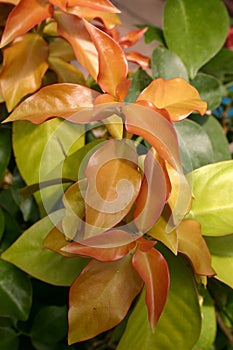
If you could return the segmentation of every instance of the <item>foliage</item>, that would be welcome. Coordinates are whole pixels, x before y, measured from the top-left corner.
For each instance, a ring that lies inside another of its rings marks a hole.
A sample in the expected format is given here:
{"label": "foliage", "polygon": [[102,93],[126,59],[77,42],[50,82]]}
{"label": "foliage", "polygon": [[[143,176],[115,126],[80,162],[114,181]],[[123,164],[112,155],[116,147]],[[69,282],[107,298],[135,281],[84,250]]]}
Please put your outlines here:
{"label": "foliage", "polygon": [[[118,35],[119,11],[109,0],[0,0],[1,51],[0,84],[1,119],[0,134],[0,344],[2,349],[80,349],[80,343],[83,349],[173,349],[175,344],[182,350],[232,349],[233,225],[232,220],[233,204],[233,164],[229,146],[231,139],[231,123],[227,121],[227,114],[233,101],[230,88],[233,84],[232,55],[227,8],[218,0],[200,1],[166,0],[163,30],[146,24],[122,37]],[[144,36],[147,43],[157,41],[151,59],[141,53],[127,50]],[[128,71],[128,61],[140,66],[133,72]],[[223,97],[231,100],[226,107]]]}

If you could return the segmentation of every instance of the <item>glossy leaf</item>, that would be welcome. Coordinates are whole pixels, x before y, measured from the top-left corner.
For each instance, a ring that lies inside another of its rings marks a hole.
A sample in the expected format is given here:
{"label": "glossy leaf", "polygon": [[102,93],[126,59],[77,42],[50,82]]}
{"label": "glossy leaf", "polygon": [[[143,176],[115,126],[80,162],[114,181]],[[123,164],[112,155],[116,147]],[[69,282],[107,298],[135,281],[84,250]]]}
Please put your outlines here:
{"label": "glossy leaf", "polygon": [[143,89],[144,89],[151,83],[152,79],[147,73],[147,72],[141,69],[138,69],[132,76],[132,82],[127,95],[125,99],[126,102],[135,102],[138,96]]}
{"label": "glossy leaf", "polygon": [[[99,95],[99,93],[81,85],[64,83],[62,84],[55,84],[44,87],[21,103],[4,122],[23,120],[27,120],[35,124],[39,124],[53,117],[58,117],[68,119],[72,122],[73,121],[84,123],[91,121],[91,115],[86,116],[79,115],[77,112],[85,108],[92,107],[94,99]],[[38,105],[41,106],[38,110]],[[77,117],[80,116],[80,121]]]}
{"label": "glossy leaf", "polygon": [[231,234],[229,235],[217,237],[206,236],[204,237],[211,254],[218,256],[224,256],[226,257],[233,256],[233,234]]}
{"label": "glossy leaf", "polygon": [[169,190],[167,187],[166,176],[160,163],[156,158],[156,156],[153,151],[149,151],[146,156],[144,163],[144,176],[140,192],[136,200],[136,204],[134,212],[134,220],[137,227],[141,231],[146,232],[153,226],[160,216],[161,214],[169,194],[168,192]]}
{"label": "glossy leaf", "polygon": [[140,29],[136,29],[129,32],[125,35],[120,38],[119,43],[120,44],[122,48],[128,48],[132,46],[138,42],[142,37],[147,30],[147,28],[144,28]]}
{"label": "glossy leaf", "polygon": [[43,244],[44,248],[48,249],[56,253],[68,258],[72,258],[76,255],[63,251],[62,248],[69,244],[69,240],[67,240],[65,235],[62,230],[61,223],[58,223],[57,226],[52,229],[45,238]]}
{"label": "glossy leaf", "polygon": [[146,44],[150,44],[152,41],[156,41],[160,43],[164,46],[166,46],[166,44],[164,38],[163,30],[161,28],[151,25],[146,24],[144,25],[137,25],[137,27],[142,28],[146,27],[147,29],[147,30],[144,35],[145,42]]}
{"label": "glossy leaf", "polygon": [[233,51],[226,48],[222,48],[209,62],[202,67],[202,71],[208,74],[213,75],[217,78],[223,81],[227,78],[227,76],[232,74],[232,67]]}
{"label": "glossy leaf", "polygon": [[194,197],[191,211],[187,218],[192,218],[200,222],[202,227],[202,234],[209,236],[220,236],[230,234],[233,232],[232,214],[233,212],[232,196],[233,182],[233,161],[226,161],[208,165],[195,170],[187,176],[191,180]]}
{"label": "glossy leaf", "polygon": [[45,282],[48,283],[60,286],[69,286],[78,274],[83,268],[87,260],[79,258],[68,259],[48,250],[44,249],[43,242],[46,236],[58,221],[60,221],[63,211],[57,211],[49,217],[46,217],[33,225],[27,230],[15,241],[11,247],[4,252],[1,257],[5,260],[15,265],[32,276]]}
{"label": "glossy leaf", "polygon": [[99,11],[103,11],[115,13],[119,13],[120,11],[108,0],[97,0],[99,1],[93,0],[68,0],[68,6],[70,7],[75,6],[79,6],[86,7]]}
{"label": "glossy leaf", "polygon": [[181,0],[177,2],[176,0],[170,0],[166,2],[164,13],[164,33],[166,42],[169,49],[180,57],[185,64],[189,73],[190,79],[194,78],[199,68],[212,58],[220,49],[223,45],[228,31],[229,21],[226,6],[217,0],[212,0],[203,3],[203,0],[198,0],[194,2],[190,2],[189,0]]}
{"label": "glossy leaf", "polygon": [[203,275],[211,276],[215,275],[215,272],[211,266],[211,256],[205,241],[203,237],[201,231],[201,225],[197,221],[193,220],[183,220],[177,228],[178,236],[178,251],[187,256],[191,263],[193,267],[196,274]]}
{"label": "glossy leaf", "polygon": [[98,53],[95,46],[92,41],[82,19],[74,15],[60,12],[55,12],[54,17],[58,25],[58,34],[69,42],[73,49],[77,59],[79,62],[89,73],[96,81],[97,78],[99,65],[98,58]]}
{"label": "glossy leaf", "polygon": [[[1,72],[1,86],[3,95],[6,101],[8,111],[11,111],[20,101],[24,97],[40,88],[43,76],[48,68],[47,58],[48,60],[48,45],[38,34],[30,33],[20,38],[9,47],[4,50],[3,70]],[[17,61],[13,58],[17,55]]]}
{"label": "glossy leaf", "polygon": [[135,269],[139,274],[143,280],[145,284],[146,288],[146,303],[148,310],[148,314],[150,325],[153,331],[154,331],[160,317],[164,308],[166,302],[169,289],[170,282],[168,266],[165,259],[160,252],[153,248],[146,250],[140,248],[140,242],[133,256],[132,264]]}
{"label": "glossy leaf", "polygon": [[85,200],[86,214],[85,239],[113,227],[123,219],[129,212],[139,192],[141,184],[141,175],[138,170],[136,150],[131,142],[113,140],[109,140],[91,156],[85,170],[85,174],[87,178],[88,184]]}
{"label": "glossy leaf", "polygon": [[133,51],[126,53],[126,58],[128,62],[132,62],[137,64],[138,65],[143,69],[147,69],[149,67],[150,63],[150,58],[147,56],[141,54],[141,53]]}
{"label": "glossy leaf", "polygon": [[174,124],[178,136],[181,152],[182,164],[184,168],[186,173],[205,165],[209,164],[214,162],[214,154],[211,142],[208,136],[203,128],[199,125],[191,120],[187,119]]}
{"label": "glossy leaf", "polygon": [[[191,349],[197,341],[200,333],[201,321],[200,310],[196,292],[196,287],[192,275],[182,260],[172,254],[163,253],[169,266],[170,276],[170,287],[166,304],[156,328],[154,334],[149,326],[147,309],[145,303],[145,293],[142,294],[135,308],[131,314],[125,331],[116,350],[132,349],[137,350],[145,349],[150,350],[159,350],[163,349],[170,350],[174,350],[174,343],[177,349]],[[187,323],[183,320],[189,320]]]}
{"label": "glossy leaf", "polygon": [[49,68],[53,70],[56,73],[58,80],[59,83],[66,83],[85,84],[85,80],[83,74],[73,65],[59,58],[55,57],[49,57],[48,61],[49,63]]}
{"label": "glossy leaf", "polygon": [[174,53],[163,47],[159,47],[155,48],[152,54],[151,61],[151,66],[152,70],[153,78],[162,78],[166,79],[179,78],[179,77],[184,79],[188,82],[188,76],[186,68],[180,58]]}
{"label": "glossy leaf", "polygon": [[[35,26],[47,18],[51,17],[53,12],[52,7],[48,0],[21,0],[14,9],[13,9],[8,18],[1,42],[1,48],[13,40],[17,37],[23,35]],[[37,56],[35,53],[35,59]]]}
{"label": "glossy leaf", "polygon": [[29,315],[31,306],[32,298],[32,292],[31,283],[28,276],[14,266],[0,259],[0,297],[1,301],[0,306],[0,315],[6,317],[14,317],[20,320],[27,320]]}
{"label": "glossy leaf", "polygon": [[212,255],[212,265],[214,269],[216,272],[216,278],[222,282],[233,288],[233,278],[232,274],[233,266],[233,257],[228,257],[222,256]]}
{"label": "glossy leaf", "polygon": [[133,300],[142,287],[142,280],[134,270],[131,264],[131,258],[128,254],[126,257],[118,261],[114,262],[105,263],[92,260],[73,283],[70,290],[69,307],[69,333],[68,340],[70,344],[91,338],[113,327],[120,323],[126,315]]}
{"label": "glossy leaf", "polygon": [[[89,23],[85,20],[85,25],[98,52],[99,63],[99,67],[97,81],[103,91],[107,92],[114,96],[116,95],[116,89],[118,84],[126,80],[127,76],[128,70],[127,62],[123,51],[119,45],[109,36],[99,29]],[[111,62],[111,64],[108,63]]]}
{"label": "glossy leaf", "polygon": [[151,83],[147,88],[142,91],[137,100],[137,101],[146,100],[151,102],[158,108],[163,108],[168,111],[170,116],[173,121],[177,121],[181,120],[185,118],[194,111],[198,112],[202,115],[206,112],[207,106],[206,102],[200,100],[200,96],[197,90],[182,78],[175,78],[167,81],[161,78],[158,78]]}
{"label": "glossy leaf", "polygon": [[0,128],[0,178],[1,178],[4,172],[4,171],[7,167],[10,160],[11,152],[11,133],[9,129],[4,128]]}
{"label": "glossy leaf", "polygon": [[52,345],[58,342],[66,337],[68,325],[67,324],[67,310],[66,306],[60,306],[51,305],[45,306],[40,308],[36,314],[31,327],[30,336],[32,337],[32,341],[39,341],[43,340],[46,345]]}
{"label": "glossy leaf", "polygon": [[18,335],[14,329],[7,327],[0,327],[0,332],[1,346],[3,349],[10,350],[18,350],[19,343],[19,339]]}

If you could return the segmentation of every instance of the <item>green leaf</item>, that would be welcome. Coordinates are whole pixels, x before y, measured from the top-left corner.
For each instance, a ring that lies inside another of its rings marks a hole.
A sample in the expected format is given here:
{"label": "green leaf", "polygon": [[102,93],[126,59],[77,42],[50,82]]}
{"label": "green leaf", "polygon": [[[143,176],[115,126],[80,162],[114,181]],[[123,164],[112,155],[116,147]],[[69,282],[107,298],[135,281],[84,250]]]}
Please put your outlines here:
{"label": "green leaf", "polygon": [[216,108],[220,105],[222,97],[222,93],[220,81],[213,77],[213,76],[202,73],[198,73],[195,78],[191,81],[191,84],[197,89],[200,94],[202,100],[206,101],[208,104],[208,109],[212,109],[211,110]]}
{"label": "green leaf", "polygon": [[226,257],[222,256],[212,255],[212,266],[216,272],[216,278],[223,282],[232,288],[233,288],[233,273],[232,275],[233,267],[233,257]]}
{"label": "green leaf", "polygon": [[144,35],[145,42],[146,44],[150,44],[152,41],[156,41],[160,43],[165,46],[166,46],[166,44],[164,38],[163,30],[161,28],[151,25],[146,24],[144,25],[137,25],[138,28],[148,28]]}
{"label": "green leaf", "polygon": [[210,295],[207,291],[208,290],[204,290],[202,294],[203,294],[203,303],[201,307],[202,320],[202,324],[200,337],[198,341],[192,350],[210,350],[214,342],[216,334],[216,317],[214,304],[212,299]]}
{"label": "green leaf", "polygon": [[5,218],[2,210],[0,206],[0,242],[1,240],[4,232],[5,224]]}
{"label": "green leaf", "polygon": [[229,144],[225,134],[224,135],[223,129],[219,122],[217,121],[215,117],[211,116],[206,116],[202,117],[197,115],[193,115],[191,118],[200,125],[202,126],[202,127],[208,135],[211,143],[212,145],[214,156],[214,162],[217,162],[225,160],[229,160],[231,159],[231,155],[229,147]]}
{"label": "green leaf", "polygon": [[170,79],[180,77],[188,81],[188,76],[186,68],[184,64],[178,56],[174,53],[165,48],[161,47],[156,47],[152,54],[151,61],[152,74],[154,79],[160,77],[166,79]]}
{"label": "green leaf", "polygon": [[36,223],[23,233],[13,245],[2,254],[2,259],[10,262],[34,277],[51,284],[63,286],[69,286],[82,269],[86,263],[86,260],[81,258],[67,259],[51,251],[44,248],[43,241],[49,232],[61,219],[64,213],[64,210],[60,210],[44,218]]}
{"label": "green leaf", "polygon": [[219,79],[224,80],[225,75],[232,75],[233,73],[232,61],[233,59],[233,51],[230,50],[226,48],[222,48],[217,54],[217,55],[212,58],[207,64],[202,67],[202,71],[208,74],[209,74],[213,75]]}
{"label": "green leaf", "polygon": [[[83,126],[71,124],[71,123],[57,119],[52,119],[38,126],[36,126],[28,122],[23,121],[14,123],[13,132],[13,146],[17,164],[20,172],[27,185],[37,183],[53,179],[47,175],[56,168],[57,173],[53,174],[54,178],[61,178],[62,174],[62,165],[67,153],[72,153],[84,145],[84,130]],[[46,211],[50,212],[63,193],[63,187],[59,185],[43,189],[40,194],[38,193],[34,195],[40,207],[41,212],[44,205]],[[27,157],[27,161],[25,161],[25,157]],[[73,172],[77,172],[75,168]]]}
{"label": "green leaf", "polygon": [[192,218],[200,222],[202,226],[202,234],[209,236],[219,236],[231,234],[233,231],[233,223],[232,219],[233,211],[233,161],[229,160],[204,166],[193,171],[192,173],[188,174],[188,178],[191,184],[194,197],[191,210],[187,217],[188,218]]}
{"label": "green leaf", "polygon": [[47,306],[41,308],[35,316],[33,321],[31,330],[30,334],[32,338],[32,341],[41,342],[47,345],[52,345],[56,343],[65,338],[68,330],[67,321],[67,306],[55,306],[51,305]]}
{"label": "green leaf", "polygon": [[125,100],[127,102],[135,102],[138,96],[144,88],[148,86],[152,81],[152,78],[148,75],[146,71],[141,69],[139,69],[133,74],[132,78],[132,82],[127,96]]}
{"label": "green leaf", "polygon": [[214,162],[214,155],[212,146],[209,138],[205,131],[196,123],[187,119],[174,124],[177,133],[180,146],[182,163],[185,172],[191,171],[191,169],[195,169],[199,168],[204,165]]}
{"label": "green leaf", "polygon": [[19,344],[19,339],[17,334],[12,328],[4,327],[0,327],[0,331],[1,347],[2,350],[18,350]]}
{"label": "green leaf", "polygon": [[1,299],[0,308],[0,315],[2,316],[15,317],[21,320],[27,320],[30,311],[32,298],[32,290],[30,281],[27,275],[12,265],[7,262],[0,260],[0,301]]}
{"label": "green leaf", "polygon": [[195,285],[192,274],[182,259],[176,257],[170,253],[162,251],[169,265],[171,284],[166,305],[154,333],[151,331],[148,320],[147,309],[145,303],[145,293],[142,294],[135,308],[130,317],[124,334],[116,350],[132,349],[137,350],[145,349],[148,350],[159,350],[163,349],[170,350],[174,350],[174,344],[177,349],[191,349],[198,339],[200,332],[201,323],[200,310],[197,297]]}
{"label": "green leaf", "polygon": [[229,20],[226,9],[223,3],[218,0],[210,0],[206,1],[198,0],[193,1],[187,0],[169,0],[165,2],[164,17],[164,33],[166,42],[169,49],[180,57],[184,63],[188,71],[190,78],[193,79],[197,73],[198,69],[211,59],[221,48],[225,41],[228,30]]}
{"label": "green leaf", "polygon": [[3,213],[5,218],[5,226],[4,233],[0,246],[0,252],[3,251],[9,247],[18,237],[21,233],[21,231],[16,221],[8,212],[4,211]]}
{"label": "green leaf", "polygon": [[2,127],[1,126],[0,133],[0,179],[9,162],[11,154],[11,134],[10,129],[9,129]]}
{"label": "green leaf", "polygon": [[218,256],[223,256],[228,257],[233,256],[233,234],[224,236],[217,237],[205,236],[204,238],[211,253],[212,254]]}

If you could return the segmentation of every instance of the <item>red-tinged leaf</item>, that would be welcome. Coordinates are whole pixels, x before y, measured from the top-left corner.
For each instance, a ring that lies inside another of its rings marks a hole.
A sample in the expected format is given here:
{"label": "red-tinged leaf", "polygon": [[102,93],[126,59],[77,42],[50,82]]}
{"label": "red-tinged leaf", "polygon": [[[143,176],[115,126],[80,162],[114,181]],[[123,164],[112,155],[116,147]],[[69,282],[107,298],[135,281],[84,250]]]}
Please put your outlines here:
{"label": "red-tinged leaf", "polygon": [[82,66],[86,69],[92,77],[96,80],[97,78],[99,67],[98,57],[98,53],[96,48],[91,39],[82,19],[74,15],[62,13],[63,12],[55,12],[54,17],[58,25],[58,31],[59,35],[65,38],[69,42],[73,49],[77,59]]}
{"label": "red-tinged leaf", "polygon": [[109,262],[118,260],[127,255],[130,250],[134,248],[135,244],[136,243],[133,243],[113,248],[91,247],[75,242],[73,242],[61,248],[62,252],[66,252],[69,253],[73,255],[74,254],[93,258],[99,261],[105,262]]}
{"label": "red-tinged leaf", "polygon": [[129,212],[139,192],[141,184],[141,175],[138,169],[136,148],[132,142],[124,140],[113,140],[108,141],[91,156],[86,167],[85,173],[88,183],[85,200],[86,206],[86,221],[85,238],[93,236],[113,227],[121,221]]}
{"label": "red-tinged leaf", "polygon": [[160,252],[153,248],[147,251],[142,251],[139,244],[133,256],[132,263],[134,268],[139,274],[145,283],[146,287],[146,303],[148,310],[148,315],[150,324],[153,332],[160,317],[166,302],[167,297],[169,289],[170,281],[168,266],[166,261]]}
{"label": "red-tinged leaf", "polygon": [[76,6],[91,8],[91,9],[99,11],[115,13],[120,13],[120,9],[119,11],[109,0],[67,0],[68,5],[69,7]]}
{"label": "red-tinged leaf", "polygon": [[92,113],[85,114],[78,114],[80,110],[91,108],[95,99],[99,94],[99,93],[81,85],[71,84],[67,84],[57,84],[46,86],[33,95],[28,98],[20,104],[4,122],[23,120],[27,120],[35,124],[39,124],[53,117],[58,117],[72,121],[77,120],[78,123],[86,123],[91,120]]}
{"label": "red-tinged leaf", "polygon": [[132,80],[130,79],[126,79],[128,80],[125,80],[119,83],[116,88],[116,97],[118,101],[123,101],[126,97],[128,93],[130,86],[132,82]]}
{"label": "red-tinged leaf", "polygon": [[184,119],[194,111],[198,112],[202,115],[204,115],[207,109],[207,103],[201,100],[198,91],[192,86],[182,78],[175,78],[170,80],[166,80],[161,78],[155,80],[147,87],[142,91],[137,100],[147,100],[153,103],[157,107],[166,109],[169,113],[173,121],[178,121]]}
{"label": "red-tinged leaf", "polygon": [[70,344],[92,338],[105,331],[112,328],[118,324],[123,320],[127,313],[133,300],[140,291],[143,283],[139,276],[132,267],[130,254],[120,260],[106,263],[93,260],[87,265],[71,286],[69,300],[69,314],[68,312],[69,327],[68,342]]}
{"label": "red-tinged leaf", "polygon": [[85,20],[85,25],[98,52],[99,58],[99,70],[97,80],[98,83],[102,89],[104,91],[114,96],[116,95],[116,89],[118,84],[126,80],[128,71],[128,67],[126,58],[124,53],[119,44],[114,41],[111,37],[102,31],[86,21]]}
{"label": "red-tinged leaf", "polygon": [[193,267],[196,274],[202,275],[211,276],[215,275],[215,272],[211,266],[211,256],[205,241],[202,236],[201,231],[201,227],[200,223],[194,220],[183,220],[177,228],[178,238],[178,251],[186,255],[190,261]]}
{"label": "red-tinged leaf", "polygon": [[128,52],[130,53],[126,53],[126,57],[129,62],[135,63],[141,67],[143,69],[145,69],[149,67],[150,62],[150,58],[138,52]]}
{"label": "red-tinged leaf", "polygon": [[144,34],[147,30],[147,28],[142,28],[144,29],[136,29],[131,31],[124,36],[120,38],[119,43],[123,48],[128,48],[134,45],[142,38]]}
{"label": "red-tinged leaf", "polygon": [[167,199],[167,193],[168,191],[166,178],[163,169],[160,164],[152,150],[147,153],[144,163],[144,176],[141,188],[139,195],[136,200],[136,206],[134,212],[134,220],[137,227],[140,231],[146,232],[152,227],[159,218],[161,214]]}
{"label": "red-tinged leaf", "polygon": [[72,7],[67,9],[67,12],[86,19],[87,21],[91,21],[94,19],[99,20],[103,23],[105,28],[109,30],[112,30],[118,24],[122,24],[118,15],[114,13],[105,12],[94,10],[90,8],[84,7]]}
{"label": "red-tinged leaf", "polygon": [[[24,97],[40,88],[43,76],[48,68],[48,45],[39,35],[30,33],[19,38],[9,47],[4,50],[3,69],[1,73],[1,87],[6,103],[8,111],[11,111],[20,101]],[[14,58],[17,57],[17,60]]]}
{"label": "red-tinged leaf", "polygon": [[17,37],[23,35],[35,26],[47,18],[51,17],[53,13],[53,9],[51,5],[48,0],[21,0],[17,6],[13,9],[8,18],[1,42],[1,47],[5,46]]}
{"label": "red-tinged leaf", "polygon": [[66,240],[65,237],[64,233],[57,227],[54,227],[49,233],[46,237],[44,241],[44,247],[61,255],[70,258],[77,257],[77,255],[70,252],[63,251],[62,248],[69,244],[69,241]]}
{"label": "red-tinged leaf", "polygon": [[78,70],[75,66],[57,57],[49,57],[48,61],[49,65],[49,68],[55,72],[57,76],[59,84],[60,83],[72,83],[85,85],[85,79],[83,73]]}

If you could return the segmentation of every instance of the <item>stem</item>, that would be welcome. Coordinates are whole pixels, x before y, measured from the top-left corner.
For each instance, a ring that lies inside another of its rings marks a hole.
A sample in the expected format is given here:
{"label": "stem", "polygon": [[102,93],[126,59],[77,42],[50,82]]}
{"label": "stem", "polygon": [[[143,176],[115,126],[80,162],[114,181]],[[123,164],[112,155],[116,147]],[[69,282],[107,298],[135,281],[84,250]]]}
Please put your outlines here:
{"label": "stem", "polygon": [[232,345],[233,343],[233,330],[226,326],[219,313],[217,311],[216,315],[218,324],[219,324],[219,326],[223,332],[229,340]]}

